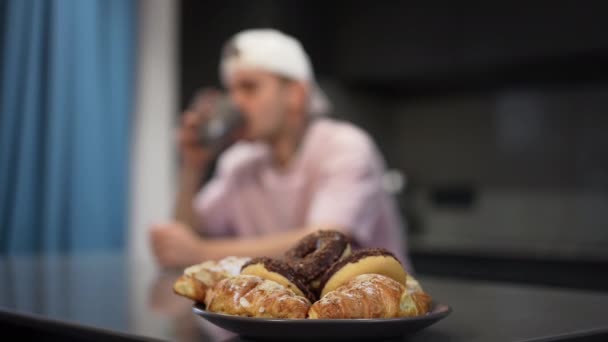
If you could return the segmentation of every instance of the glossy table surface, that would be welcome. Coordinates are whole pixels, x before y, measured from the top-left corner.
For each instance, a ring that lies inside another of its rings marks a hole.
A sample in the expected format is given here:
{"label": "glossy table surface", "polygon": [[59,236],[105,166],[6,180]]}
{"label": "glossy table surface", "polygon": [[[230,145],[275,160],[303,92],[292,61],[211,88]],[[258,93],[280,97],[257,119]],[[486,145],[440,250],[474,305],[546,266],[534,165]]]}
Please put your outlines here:
{"label": "glossy table surface", "polygon": [[[238,336],[216,327],[191,313],[191,302],[173,294],[171,287],[179,272],[161,270],[151,263],[133,261],[120,255],[75,255],[71,256],[0,258],[0,311],[6,320],[31,318],[39,324],[59,322],[71,323],[62,329],[73,327],[96,328],[122,336],[179,341],[240,341]],[[419,276],[422,286],[438,301],[454,308],[452,314],[442,321],[404,340],[411,341],[519,341],[587,331],[608,331],[608,293],[461,280]]]}

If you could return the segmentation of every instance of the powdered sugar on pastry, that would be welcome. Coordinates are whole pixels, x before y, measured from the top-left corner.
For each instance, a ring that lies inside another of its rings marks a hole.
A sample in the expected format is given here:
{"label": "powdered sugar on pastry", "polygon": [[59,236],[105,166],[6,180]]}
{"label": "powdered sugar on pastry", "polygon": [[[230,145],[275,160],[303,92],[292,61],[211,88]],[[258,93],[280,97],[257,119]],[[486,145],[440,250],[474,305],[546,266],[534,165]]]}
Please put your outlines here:
{"label": "powdered sugar on pastry", "polygon": [[240,257],[230,256],[217,261],[217,268],[223,270],[231,276],[235,276],[239,274],[243,265],[252,259],[248,257]]}
{"label": "powdered sugar on pastry", "polygon": [[213,272],[221,273],[227,276],[235,276],[240,274],[240,270],[243,265],[251,259],[247,257],[240,257],[230,256],[217,261],[210,260],[199,264],[194,265],[189,267],[184,270],[184,274],[192,276],[201,271],[202,270],[207,270]]}
{"label": "powdered sugar on pastry", "polygon": [[289,289],[273,281],[250,275],[238,275],[238,276],[226,278],[219,282],[214,289],[206,310],[233,315],[252,317],[281,318],[297,318],[301,319],[306,317],[310,304],[306,298],[299,296]]}
{"label": "powdered sugar on pastry", "polygon": [[391,278],[378,274],[363,274],[357,276],[335,290],[329,292],[318,301],[314,303],[309,311],[309,319],[340,319],[389,318],[407,316],[413,316],[425,313],[429,306],[420,306],[421,299],[427,302],[427,298],[415,297],[403,297],[407,292],[405,286]]}

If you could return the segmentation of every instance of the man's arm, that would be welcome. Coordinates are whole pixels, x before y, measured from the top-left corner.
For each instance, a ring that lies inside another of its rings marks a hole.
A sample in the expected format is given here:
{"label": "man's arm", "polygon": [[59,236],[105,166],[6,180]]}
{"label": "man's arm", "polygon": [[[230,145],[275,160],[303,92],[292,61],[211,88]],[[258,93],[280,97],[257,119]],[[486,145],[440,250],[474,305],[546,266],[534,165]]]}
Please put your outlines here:
{"label": "man's arm", "polygon": [[184,223],[195,229],[201,230],[205,229],[202,226],[204,221],[198,218],[197,214],[194,210],[193,203],[200,186],[201,172],[195,169],[182,167],[180,173],[178,190],[176,199],[175,214],[175,219],[180,222]]}
{"label": "man's arm", "polygon": [[211,151],[207,148],[201,145],[198,140],[198,131],[206,120],[206,116],[205,112],[198,111],[188,111],[183,114],[178,139],[178,143],[181,159],[181,163],[178,188],[174,218],[179,221],[188,225],[193,228],[201,228],[203,220],[198,218],[195,212],[192,204],[201,184],[201,179],[207,170],[211,157]]}
{"label": "man's arm", "polygon": [[266,256],[278,256],[282,254],[290,248],[302,238],[307,235],[318,230],[323,229],[344,230],[339,227],[328,225],[315,225],[283,232],[279,232],[259,237],[243,238],[234,238],[204,239],[200,241],[200,252],[204,259],[217,259],[232,255],[237,256],[247,256],[251,257]]}
{"label": "man's arm", "polygon": [[229,238],[209,239],[201,238],[187,225],[177,222],[155,225],[151,232],[151,246],[160,264],[165,267],[183,267],[211,259],[216,260],[228,256],[245,256],[249,257],[266,256],[277,256],[282,254],[304,236],[319,229],[331,229],[344,230],[339,227],[331,225],[317,225],[268,235],[260,237],[244,238]]}

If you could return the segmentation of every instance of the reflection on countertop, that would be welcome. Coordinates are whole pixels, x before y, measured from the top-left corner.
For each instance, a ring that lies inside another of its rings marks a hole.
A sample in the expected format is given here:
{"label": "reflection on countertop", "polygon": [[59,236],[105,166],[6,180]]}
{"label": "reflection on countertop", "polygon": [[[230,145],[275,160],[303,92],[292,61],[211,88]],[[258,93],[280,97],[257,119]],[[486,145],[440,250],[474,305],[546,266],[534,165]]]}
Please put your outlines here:
{"label": "reflection on countertop", "polygon": [[[173,294],[172,283],[181,272],[160,270],[151,263],[133,261],[121,255],[99,255],[0,258],[0,311],[42,316],[49,319],[71,322],[83,326],[101,328],[136,336],[176,341],[240,341],[235,335],[208,323],[192,313],[190,301]],[[591,329],[608,329],[604,311],[608,304],[608,293],[477,281],[468,281],[445,278],[420,276],[420,280],[426,290],[439,302],[450,305],[455,310],[447,318],[411,337],[407,341],[464,341],[521,340]]]}

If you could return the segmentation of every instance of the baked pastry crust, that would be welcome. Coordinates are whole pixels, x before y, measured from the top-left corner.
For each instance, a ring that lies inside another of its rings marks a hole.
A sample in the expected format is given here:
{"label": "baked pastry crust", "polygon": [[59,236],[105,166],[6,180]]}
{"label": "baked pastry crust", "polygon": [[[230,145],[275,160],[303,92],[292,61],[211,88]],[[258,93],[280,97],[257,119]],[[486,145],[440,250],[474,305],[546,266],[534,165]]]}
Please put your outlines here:
{"label": "baked pastry crust", "polygon": [[335,262],[351,254],[351,247],[348,237],[339,231],[331,230],[320,230],[304,237],[294,246],[285,253],[284,258],[304,279],[308,283],[314,286],[315,281]]}
{"label": "baked pastry crust", "polygon": [[430,297],[422,292],[413,293],[407,290],[405,286],[390,278],[379,274],[364,274],[357,276],[335,290],[331,291],[311,306],[308,315],[310,319],[355,319],[409,317],[421,315],[427,313],[430,307]]}
{"label": "baked pastry crust", "polygon": [[248,275],[255,275],[265,279],[274,281],[290,289],[298,295],[305,297],[312,302],[316,299],[315,295],[305,281],[301,274],[295,271],[290,264],[283,260],[264,257],[254,258],[242,267],[241,274]]}
{"label": "baked pastry crust", "polygon": [[220,280],[233,276],[238,275],[243,264],[249,261],[250,258],[231,257],[222,258],[220,261],[208,261],[188,267],[184,270],[184,274],[177,279],[173,287],[174,292],[180,295],[198,302],[207,304],[207,292],[215,286]]}
{"label": "baked pastry crust", "polygon": [[325,273],[321,279],[320,283],[321,287],[320,298],[332,291],[336,289],[355,277],[362,274],[380,274],[389,277],[403,285],[406,285],[407,274],[400,262],[392,253],[385,249],[381,248],[369,248],[356,251],[343,259],[333,264]]}
{"label": "baked pastry crust", "polygon": [[207,310],[231,315],[252,317],[267,318],[305,319],[311,303],[305,298],[297,295],[292,291],[277,283],[271,280],[264,279],[260,277],[251,275],[239,275],[239,276],[227,278],[219,282],[211,292],[209,296]]}

